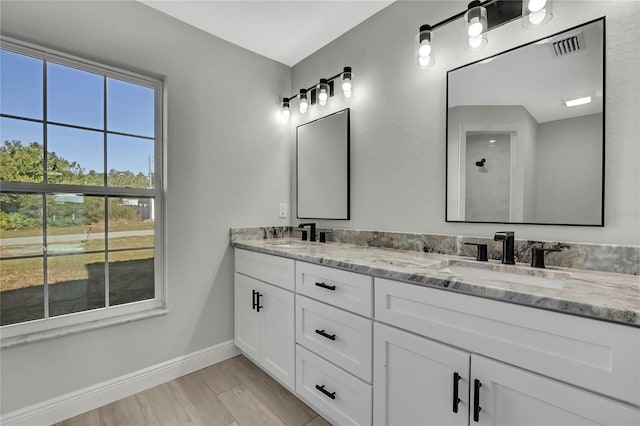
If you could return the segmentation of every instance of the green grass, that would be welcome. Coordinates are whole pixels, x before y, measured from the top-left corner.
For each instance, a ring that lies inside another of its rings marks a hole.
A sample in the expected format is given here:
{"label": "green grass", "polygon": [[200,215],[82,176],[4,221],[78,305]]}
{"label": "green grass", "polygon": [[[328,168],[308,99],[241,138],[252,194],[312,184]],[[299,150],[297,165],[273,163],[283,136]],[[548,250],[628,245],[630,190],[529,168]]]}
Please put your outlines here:
{"label": "green grass", "polygon": [[[99,232],[104,232],[105,227],[103,221],[95,224],[87,225],[64,227],[49,226],[47,230],[49,235],[58,235],[81,234],[90,229],[90,233]],[[133,222],[113,221],[109,223],[109,232],[141,230],[150,230],[154,229],[154,222]],[[13,238],[37,236],[42,235],[42,228],[29,228],[31,229],[9,230],[0,229],[0,238]]]}

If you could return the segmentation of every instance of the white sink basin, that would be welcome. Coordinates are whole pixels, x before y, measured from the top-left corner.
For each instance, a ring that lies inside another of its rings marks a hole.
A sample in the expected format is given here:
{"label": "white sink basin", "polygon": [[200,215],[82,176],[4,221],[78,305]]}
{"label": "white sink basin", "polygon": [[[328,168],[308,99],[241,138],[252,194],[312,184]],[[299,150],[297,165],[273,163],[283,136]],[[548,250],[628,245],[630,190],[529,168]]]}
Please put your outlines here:
{"label": "white sink basin", "polygon": [[515,284],[536,286],[557,289],[562,289],[566,283],[568,278],[568,274],[543,270],[537,270],[519,267],[503,265],[476,263],[459,261],[453,261],[438,270],[442,272],[449,273],[460,279],[478,280],[495,282],[495,281]]}
{"label": "white sink basin", "polygon": [[317,246],[317,243],[311,243],[299,241],[284,240],[282,241],[271,241],[267,243],[268,245],[280,248],[293,248],[291,249],[300,248],[307,248]]}

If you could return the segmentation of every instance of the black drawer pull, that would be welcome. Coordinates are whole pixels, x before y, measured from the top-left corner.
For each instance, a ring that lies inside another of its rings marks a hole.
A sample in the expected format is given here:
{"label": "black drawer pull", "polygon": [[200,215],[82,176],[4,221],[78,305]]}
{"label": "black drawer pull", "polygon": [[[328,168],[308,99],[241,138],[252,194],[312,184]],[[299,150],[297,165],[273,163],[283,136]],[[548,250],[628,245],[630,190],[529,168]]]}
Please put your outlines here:
{"label": "black drawer pull", "polygon": [[259,293],[255,290],[252,290],[252,310],[255,310],[257,305],[256,302],[256,294]]}
{"label": "black drawer pull", "polygon": [[328,285],[324,283],[322,283],[316,282],[315,285],[319,287],[334,291],[336,290],[336,286],[334,285]]}
{"label": "black drawer pull", "polygon": [[479,420],[479,413],[481,410],[479,399],[480,397],[480,391],[481,383],[478,379],[474,379],[474,403],[473,418],[474,422],[478,422]]}
{"label": "black drawer pull", "polygon": [[454,372],[453,377],[453,411],[454,413],[458,413],[458,406],[461,401],[459,397],[459,393],[458,382],[460,381],[461,377],[457,372]]}
{"label": "black drawer pull", "polygon": [[335,334],[331,335],[327,334],[324,329],[322,330],[317,330],[316,328],[315,332],[320,335],[330,340],[334,341],[336,340],[336,336]]}
{"label": "black drawer pull", "polygon": [[334,392],[329,392],[325,389],[325,385],[319,386],[320,385],[315,385],[315,388],[333,400],[337,399],[336,398],[336,393]]}

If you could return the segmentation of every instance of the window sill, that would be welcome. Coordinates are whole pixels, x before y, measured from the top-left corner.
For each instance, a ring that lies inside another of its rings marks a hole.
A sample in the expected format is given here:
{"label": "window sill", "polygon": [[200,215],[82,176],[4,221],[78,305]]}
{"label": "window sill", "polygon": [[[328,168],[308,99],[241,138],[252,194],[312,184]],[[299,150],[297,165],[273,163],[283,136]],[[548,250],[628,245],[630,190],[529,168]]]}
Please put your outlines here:
{"label": "window sill", "polygon": [[121,315],[78,324],[70,325],[48,330],[36,332],[10,337],[0,339],[0,349],[5,349],[27,344],[48,340],[103,328],[135,321],[164,315],[169,312],[167,308],[160,307],[139,312]]}

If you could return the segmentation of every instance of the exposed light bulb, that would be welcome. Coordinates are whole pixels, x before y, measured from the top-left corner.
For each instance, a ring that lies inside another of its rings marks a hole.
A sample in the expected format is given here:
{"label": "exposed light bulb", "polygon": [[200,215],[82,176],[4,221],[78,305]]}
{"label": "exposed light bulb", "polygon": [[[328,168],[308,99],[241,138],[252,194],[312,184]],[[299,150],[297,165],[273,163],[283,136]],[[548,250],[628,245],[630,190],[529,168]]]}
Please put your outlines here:
{"label": "exposed light bulb", "polygon": [[541,11],[545,6],[547,2],[547,0],[529,0],[527,6],[528,10],[533,13]]}
{"label": "exposed light bulb", "polygon": [[432,63],[432,58],[429,54],[429,56],[419,56],[418,58],[419,66],[424,68],[430,66]]}
{"label": "exposed light bulb", "polygon": [[289,119],[290,115],[290,108],[289,99],[287,98],[283,98],[282,105],[282,115],[284,119]]}
{"label": "exposed light bulb", "polygon": [[418,50],[418,53],[419,57],[426,57],[430,56],[432,49],[428,41],[424,41],[420,46]]}
{"label": "exposed light bulb", "polygon": [[538,25],[542,23],[545,19],[547,13],[545,9],[542,9],[542,10],[530,13],[527,18],[532,25]]}
{"label": "exposed light bulb", "polygon": [[326,105],[328,97],[328,95],[326,89],[322,88],[320,91],[318,96],[319,104],[323,106]]}
{"label": "exposed light bulb", "polygon": [[523,1],[522,12],[522,26],[526,28],[536,28],[550,21],[553,16],[553,0],[527,0]]}
{"label": "exposed light bulb", "polygon": [[469,37],[476,37],[482,34],[484,28],[482,23],[481,22],[479,17],[474,17],[469,21],[469,25],[467,30]]}
{"label": "exposed light bulb", "polygon": [[473,49],[479,48],[482,44],[484,39],[481,37],[469,37],[468,41],[468,45]]}
{"label": "exposed light bulb", "polygon": [[345,80],[342,85],[342,88],[344,96],[348,98],[349,97],[351,96],[352,92],[352,85],[350,81],[351,80]]}
{"label": "exposed light bulb", "polygon": [[282,110],[282,114],[285,119],[288,119],[290,116],[290,112],[289,108],[286,108]]}

